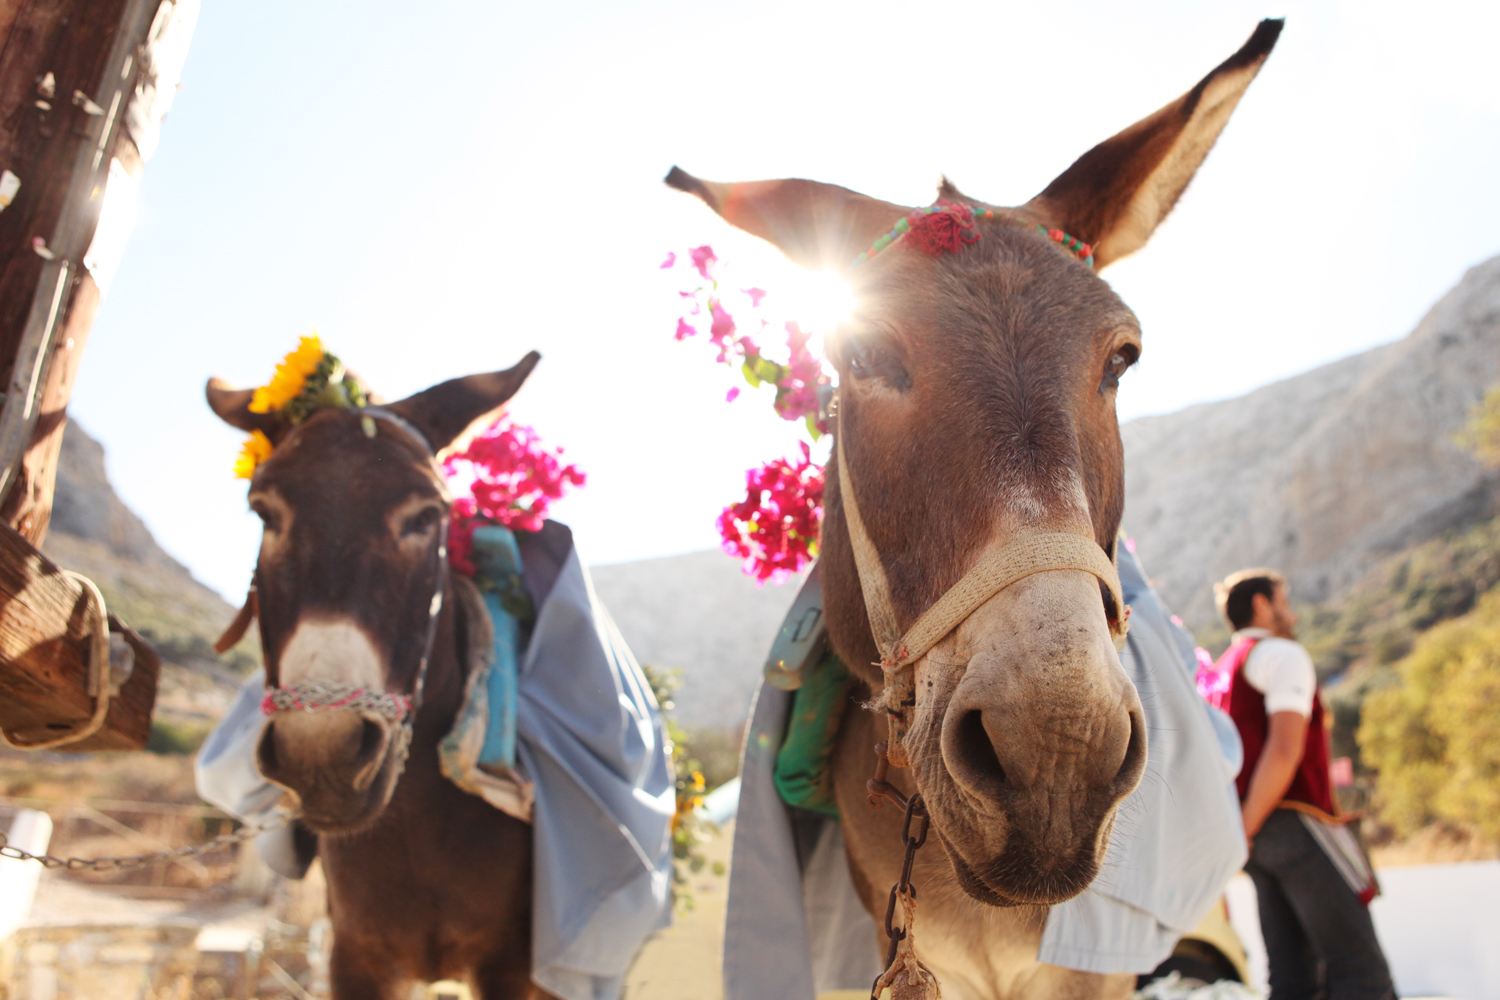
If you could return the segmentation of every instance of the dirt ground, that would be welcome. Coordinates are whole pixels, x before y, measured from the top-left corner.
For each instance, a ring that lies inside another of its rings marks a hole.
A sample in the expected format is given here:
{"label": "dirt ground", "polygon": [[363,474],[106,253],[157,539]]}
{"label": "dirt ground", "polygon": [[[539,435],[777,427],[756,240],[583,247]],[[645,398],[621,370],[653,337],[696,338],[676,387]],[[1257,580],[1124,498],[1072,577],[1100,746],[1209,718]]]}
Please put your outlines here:
{"label": "dirt ground", "polygon": [[673,925],[649,941],[627,975],[624,1000],[722,1000],[721,964],[723,927],[727,903],[728,875],[712,875],[713,861],[728,865],[733,832],[733,822],[724,827],[703,849],[709,864],[690,880],[693,902],[692,909],[678,906]]}
{"label": "dirt ground", "polygon": [[[694,897],[694,907],[689,910],[678,909],[673,926],[650,940],[627,975],[624,1000],[723,1000],[721,969],[724,920],[727,907],[728,875],[714,876],[706,869],[690,882]],[[732,821],[704,848],[709,862],[718,861],[728,864],[733,834]],[[868,990],[821,993],[817,1000],[868,1000]]]}

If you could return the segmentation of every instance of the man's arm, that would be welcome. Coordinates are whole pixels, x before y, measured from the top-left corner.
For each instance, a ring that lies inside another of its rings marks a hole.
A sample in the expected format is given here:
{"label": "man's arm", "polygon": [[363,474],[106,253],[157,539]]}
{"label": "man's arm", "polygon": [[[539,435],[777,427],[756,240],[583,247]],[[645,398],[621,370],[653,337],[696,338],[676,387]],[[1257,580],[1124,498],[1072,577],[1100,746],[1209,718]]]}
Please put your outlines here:
{"label": "man's arm", "polygon": [[1247,839],[1252,838],[1281,800],[1291,784],[1304,753],[1308,718],[1295,711],[1279,711],[1271,714],[1266,744],[1253,772],[1246,798],[1242,806],[1242,816]]}

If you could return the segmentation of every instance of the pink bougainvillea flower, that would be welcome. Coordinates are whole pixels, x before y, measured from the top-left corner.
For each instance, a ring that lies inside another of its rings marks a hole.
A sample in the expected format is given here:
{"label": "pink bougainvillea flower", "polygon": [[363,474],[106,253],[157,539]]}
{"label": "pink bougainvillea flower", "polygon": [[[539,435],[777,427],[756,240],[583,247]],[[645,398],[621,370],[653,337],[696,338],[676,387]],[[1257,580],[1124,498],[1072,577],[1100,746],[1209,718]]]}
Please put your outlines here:
{"label": "pink bougainvillea flower", "polygon": [[711,322],[708,338],[719,350],[717,360],[721,363],[728,361],[730,352],[736,348],[735,334],[737,329],[734,319],[716,299],[709,299]]}
{"label": "pink bougainvillea flower", "polygon": [[737,398],[740,393],[740,389],[736,386],[729,389],[726,395],[726,402],[732,402]]}
{"label": "pink bougainvillea flower", "polygon": [[[822,514],[823,469],[811,461],[809,447],[802,443],[800,459],[778,460],[748,473],[745,499],[724,509],[717,520],[725,551],[742,560],[745,572],[762,584],[768,579],[780,583],[816,558]],[[810,335],[794,322],[785,323],[789,357],[785,363],[763,356],[757,338],[764,342],[772,322],[758,312],[768,292],[756,286],[739,290],[749,299],[750,318],[732,316],[719,298],[719,284],[711,272],[718,259],[708,245],[688,250],[695,269],[709,283],[679,294],[691,303],[687,315],[710,314],[708,338],[717,351],[717,362],[741,368],[752,387],[769,383],[775,388],[774,409],[784,420],[805,422],[812,439],[828,431],[827,421],[820,416],[820,390],[830,384],[821,359],[812,349]],[[683,340],[698,330],[680,318],[676,340]],[[756,340],[741,331],[742,327],[755,330],[754,320],[760,320]],[[738,399],[740,387],[727,390],[726,403]]]}
{"label": "pink bougainvillea flower", "polygon": [[811,460],[808,446],[802,442],[800,459],[779,459],[747,472],[747,489],[745,499],[724,509],[718,521],[724,551],[742,560],[743,570],[761,586],[768,580],[780,584],[816,558],[822,517],[823,469]]}
{"label": "pink bougainvillea flower", "polygon": [[531,427],[512,423],[504,416],[472,440],[466,450],[448,457],[442,465],[456,498],[450,515],[449,554],[453,567],[472,576],[472,533],[481,524],[490,523],[527,531],[540,531],[550,504],[561,497],[566,488],[584,486],[587,477],[575,466],[561,463],[562,448],[547,449]]}
{"label": "pink bougainvillea flower", "polygon": [[685,318],[679,318],[675,335],[675,339],[679,341],[683,340],[688,337],[695,336],[698,332],[696,328],[686,322]]}
{"label": "pink bougainvillea flower", "polygon": [[717,300],[712,300],[710,307],[710,312],[712,317],[711,338],[717,343],[735,333],[737,328],[733,318]]}
{"label": "pink bougainvillea flower", "polygon": [[675,264],[677,255],[673,252],[669,252],[664,262],[660,266],[661,269],[667,269],[672,268]]}
{"label": "pink bougainvillea flower", "polygon": [[1198,664],[1195,681],[1199,694],[1214,707],[1226,710],[1231,682],[1230,672],[1217,666],[1211,654],[1203,647],[1195,647],[1195,654]]}
{"label": "pink bougainvillea flower", "polygon": [[693,263],[703,278],[708,279],[712,277],[710,272],[713,264],[718,259],[710,246],[704,245],[699,247],[693,248],[689,251]]}
{"label": "pink bougainvillea flower", "polygon": [[810,334],[803,332],[796,321],[786,323],[790,360],[781,379],[777,383],[777,396],[774,406],[779,415],[788,420],[800,420],[811,416],[816,417],[820,410],[818,389],[830,381],[822,369],[822,362],[809,348]]}

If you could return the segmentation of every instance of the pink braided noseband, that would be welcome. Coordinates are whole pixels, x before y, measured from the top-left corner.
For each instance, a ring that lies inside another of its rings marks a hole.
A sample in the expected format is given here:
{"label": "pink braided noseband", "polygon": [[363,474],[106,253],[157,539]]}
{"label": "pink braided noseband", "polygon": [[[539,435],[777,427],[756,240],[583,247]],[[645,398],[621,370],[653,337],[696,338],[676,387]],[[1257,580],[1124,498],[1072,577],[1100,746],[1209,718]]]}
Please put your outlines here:
{"label": "pink braided noseband", "polygon": [[286,711],[322,711],[336,709],[347,709],[372,712],[395,722],[401,722],[411,710],[411,699],[398,694],[372,692],[347,682],[318,680],[291,686],[274,688],[268,691],[261,704],[261,712],[267,716]]}

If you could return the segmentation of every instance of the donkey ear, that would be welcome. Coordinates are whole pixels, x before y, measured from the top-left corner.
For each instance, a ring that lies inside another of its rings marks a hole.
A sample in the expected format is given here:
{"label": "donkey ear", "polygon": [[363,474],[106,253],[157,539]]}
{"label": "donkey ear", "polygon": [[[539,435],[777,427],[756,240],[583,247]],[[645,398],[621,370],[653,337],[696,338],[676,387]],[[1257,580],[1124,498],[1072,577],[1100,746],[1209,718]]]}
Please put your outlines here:
{"label": "donkey ear", "polygon": [[1139,249],[1176,204],[1276,43],[1283,26],[1283,20],[1263,19],[1245,45],[1182,97],[1087,152],[1022,209],[1054,228],[1059,228],[1093,246],[1096,266],[1102,267]]}
{"label": "donkey ear", "polygon": [[664,181],[669,187],[695,195],[732,225],[772,243],[795,263],[813,269],[832,268],[842,270],[878,237],[890,230],[895,221],[913,210],[865,196],[839,186],[800,179],[729,183],[703,181],[674,166]]}
{"label": "donkey ear", "polygon": [[533,350],[511,369],[449,380],[384,407],[407,420],[424,433],[435,452],[446,448],[462,435],[473,423],[497,410],[516,393],[539,361],[541,355]]}
{"label": "donkey ear", "polygon": [[211,378],[206,385],[206,396],[208,404],[217,416],[230,425],[246,431],[260,431],[271,438],[278,429],[279,419],[274,413],[254,413],[249,408],[254,395],[254,389],[237,390],[220,378]]}

